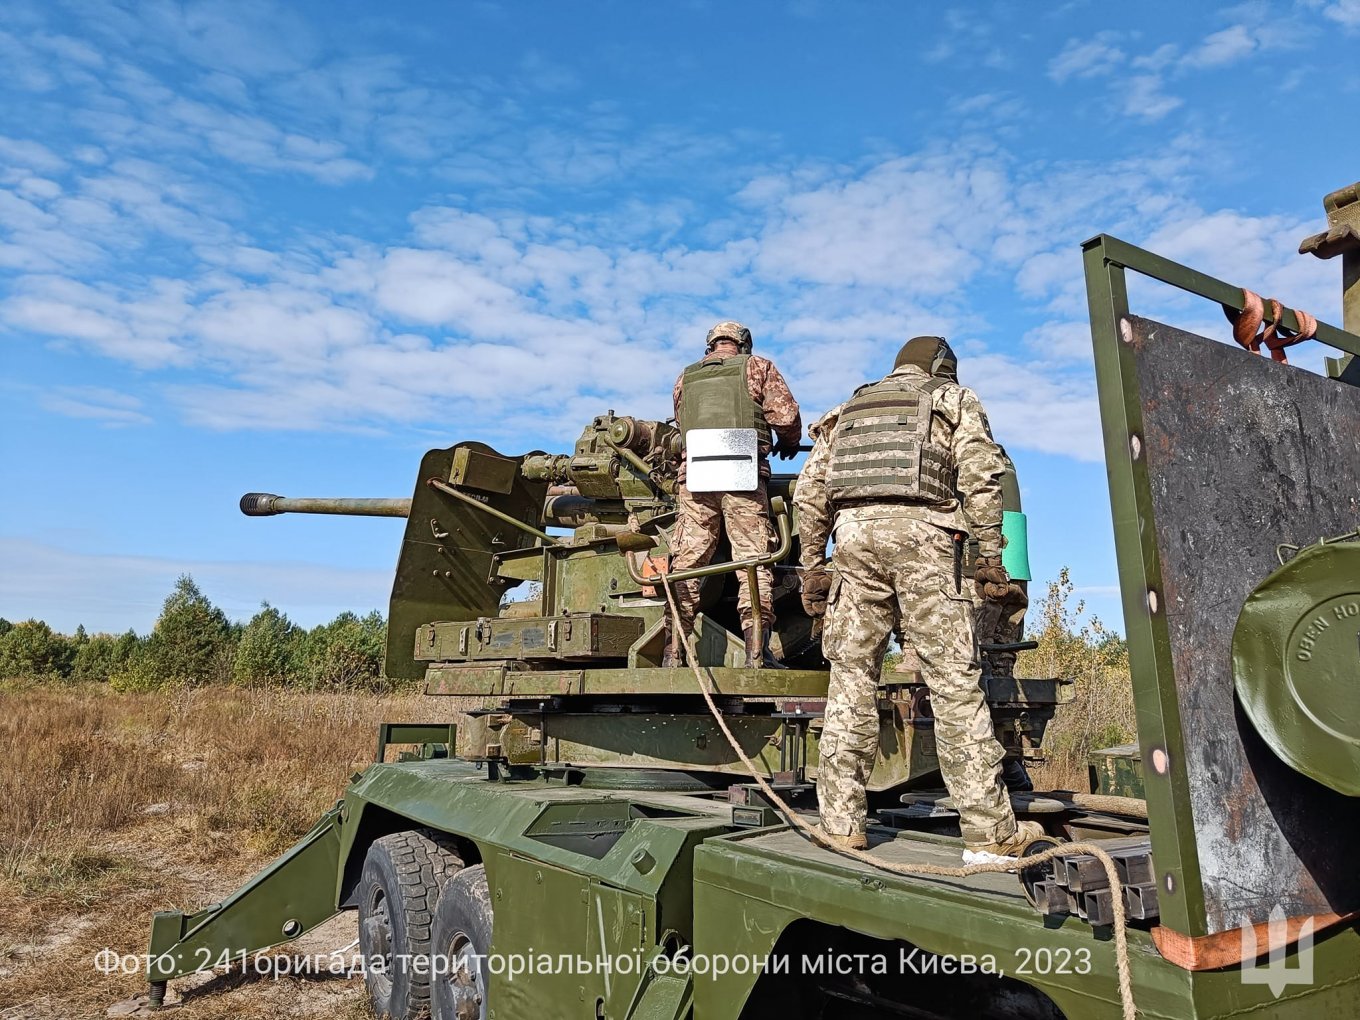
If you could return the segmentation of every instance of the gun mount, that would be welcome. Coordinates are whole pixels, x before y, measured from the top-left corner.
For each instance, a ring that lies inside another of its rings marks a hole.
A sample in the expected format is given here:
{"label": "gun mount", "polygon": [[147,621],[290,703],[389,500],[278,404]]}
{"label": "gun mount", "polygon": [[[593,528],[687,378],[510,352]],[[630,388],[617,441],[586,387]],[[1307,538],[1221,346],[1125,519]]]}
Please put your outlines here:
{"label": "gun mount", "polygon": [[[427,693],[454,699],[459,757],[518,766],[561,765],[616,770],[590,776],[597,784],[625,780],[622,768],[684,770],[705,783],[742,768],[701,704],[690,672],[661,668],[666,603],[657,578],[666,571],[675,523],[676,470],[681,454],[680,434],[672,424],[618,416],[611,411],[587,424],[570,453],[507,456],[476,442],[426,453],[410,499],[293,499],[252,492],[241,499],[242,512],[252,516],[304,513],[405,517],[407,522],[390,603],[386,675],[424,681]],[[818,630],[801,609],[795,521],[790,506],[794,475],[774,475],[769,484],[779,545],[758,561],[732,561],[724,544],[713,563],[683,575],[704,578],[695,636],[701,662],[710,668],[748,747],[774,776],[802,786],[815,766],[827,677]],[[928,694],[917,676],[884,688],[882,754],[869,786],[883,792],[937,776]],[[987,678],[1001,738],[1016,758],[1037,758],[1044,728],[1066,693],[1061,681]],[[772,646],[790,669],[743,669],[745,650],[735,608],[735,574],[771,564],[775,580]]]}

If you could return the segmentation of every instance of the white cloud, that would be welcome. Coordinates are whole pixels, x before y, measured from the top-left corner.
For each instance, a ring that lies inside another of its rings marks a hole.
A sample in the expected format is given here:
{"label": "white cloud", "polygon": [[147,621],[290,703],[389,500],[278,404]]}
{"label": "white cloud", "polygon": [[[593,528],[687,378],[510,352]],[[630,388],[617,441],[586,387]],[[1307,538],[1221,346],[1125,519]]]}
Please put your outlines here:
{"label": "white cloud", "polygon": [[1184,63],[1189,66],[1205,68],[1218,67],[1239,61],[1257,51],[1260,46],[1256,33],[1243,24],[1236,24],[1210,35],[1186,56]]}
{"label": "white cloud", "polygon": [[40,395],[39,402],[45,409],[65,416],[94,420],[106,426],[117,427],[131,425],[148,424],[153,420],[141,410],[142,404],[141,400],[129,394],[101,387],[60,387]]}
{"label": "white cloud", "polygon": [[1135,75],[1124,82],[1124,112],[1131,116],[1148,121],[1159,120],[1183,104],[1182,100],[1163,91],[1164,85],[1159,75]]}
{"label": "white cloud", "polygon": [[1115,43],[1118,37],[1116,33],[1104,32],[1089,40],[1069,39],[1062,50],[1049,61],[1047,74],[1053,80],[1060,83],[1072,78],[1088,78],[1115,73],[1126,63],[1127,55]]}
{"label": "white cloud", "polygon": [[1322,0],[1305,0],[1305,6],[1319,10],[1323,17],[1341,26],[1346,31],[1360,31],[1360,0],[1333,0],[1329,2]]}

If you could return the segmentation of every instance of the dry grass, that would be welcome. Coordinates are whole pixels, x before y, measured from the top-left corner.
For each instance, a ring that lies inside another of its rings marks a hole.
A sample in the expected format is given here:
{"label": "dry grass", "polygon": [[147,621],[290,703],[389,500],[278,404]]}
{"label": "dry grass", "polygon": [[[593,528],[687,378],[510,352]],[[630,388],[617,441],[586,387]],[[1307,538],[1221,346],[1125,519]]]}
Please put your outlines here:
{"label": "dry grass", "polygon": [[1136,740],[1136,727],[1128,653],[1126,644],[1105,630],[1098,619],[1084,617],[1084,605],[1070,606],[1073,586],[1065,568],[1033,612],[1027,626],[1028,636],[1038,641],[1040,648],[1020,655],[1015,672],[1023,676],[1061,677],[1073,679],[1073,703],[1060,707],[1044,738],[1044,751],[1048,761],[1033,773],[1038,788],[1086,790],[1088,783],[1088,754],[1093,750]]}
{"label": "dry grass", "polygon": [[[388,697],[307,694],[222,688],[155,694],[114,694],[94,687],[9,687],[0,692],[0,984],[0,1019],[100,1017],[110,1003],[144,990],[140,977],[99,974],[94,955],[107,946],[121,953],[144,952],[151,911],[156,909],[200,907],[230,891],[302,835],[339,794],[350,774],[370,758],[375,724],[384,719],[430,715],[430,703],[417,696]],[[190,1017],[363,1016],[367,1007],[359,981],[320,978],[246,981],[235,975],[211,979],[214,995],[191,996],[180,1015]],[[343,946],[353,938],[351,915],[331,923],[340,927],[313,951]]]}

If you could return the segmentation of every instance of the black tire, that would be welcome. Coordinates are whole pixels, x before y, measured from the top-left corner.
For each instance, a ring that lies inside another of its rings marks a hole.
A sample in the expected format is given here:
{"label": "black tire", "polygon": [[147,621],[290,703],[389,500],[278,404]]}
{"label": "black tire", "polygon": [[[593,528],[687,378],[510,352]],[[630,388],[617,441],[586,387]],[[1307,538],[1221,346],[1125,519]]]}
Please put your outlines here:
{"label": "black tire", "polygon": [[416,1020],[429,1015],[430,979],[429,956],[431,928],[436,904],[444,885],[463,868],[463,860],[443,836],[426,830],[412,830],[390,834],[375,841],[367,851],[359,886],[359,946],[365,962],[365,981],[375,1015],[393,1020]]}
{"label": "black tire", "polygon": [[433,971],[431,1004],[433,1020],[487,1020],[486,994],[489,977],[489,955],[493,929],[493,908],[483,865],[474,865],[460,872],[445,888],[439,901],[433,925],[432,950]]}

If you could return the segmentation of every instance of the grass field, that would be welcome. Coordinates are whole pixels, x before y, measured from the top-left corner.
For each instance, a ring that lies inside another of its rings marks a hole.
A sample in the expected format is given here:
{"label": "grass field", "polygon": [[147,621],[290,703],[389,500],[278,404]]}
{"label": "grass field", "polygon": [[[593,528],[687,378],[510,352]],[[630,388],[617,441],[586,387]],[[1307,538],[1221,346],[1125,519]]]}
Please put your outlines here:
{"label": "grass field", "polygon": [[[0,692],[0,1012],[2,1020],[71,1020],[103,1016],[109,1004],[144,990],[143,977],[98,972],[99,952],[144,953],[150,915],[155,909],[200,907],[226,894],[297,839],[336,798],[351,773],[369,761],[376,722],[429,714],[421,698],[305,694],[220,687],[170,693],[115,694],[98,685],[13,687]],[[369,1017],[360,979],[324,976],[278,979],[224,974],[174,983],[172,999],[184,992],[186,1018]],[[356,937],[353,913],[346,913],[298,944],[300,952],[316,953],[344,947]]]}

